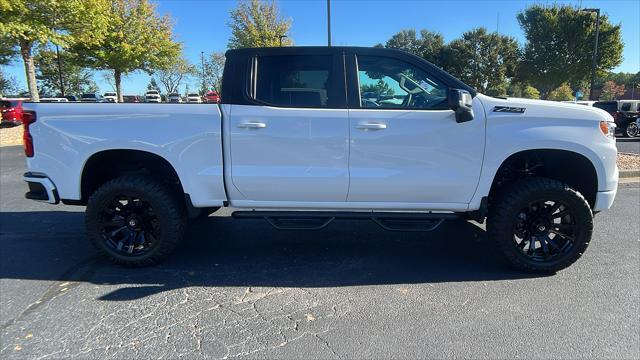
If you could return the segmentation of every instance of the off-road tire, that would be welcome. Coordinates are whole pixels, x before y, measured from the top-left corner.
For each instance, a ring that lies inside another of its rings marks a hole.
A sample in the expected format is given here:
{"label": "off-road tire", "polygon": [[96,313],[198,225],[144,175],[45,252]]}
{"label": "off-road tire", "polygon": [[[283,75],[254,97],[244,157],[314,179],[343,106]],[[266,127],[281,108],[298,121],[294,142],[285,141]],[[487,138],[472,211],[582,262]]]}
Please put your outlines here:
{"label": "off-road tire", "polygon": [[[552,179],[532,177],[516,181],[500,191],[495,198],[490,201],[487,223],[488,238],[496,242],[500,251],[508,263],[519,270],[538,273],[553,273],[569,266],[579,259],[588,247],[593,231],[593,215],[589,204],[581,194],[566,184]],[[518,248],[514,238],[517,217],[522,208],[535,200],[556,199],[566,204],[570,208],[576,224],[573,245],[566,251],[547,261],[535,261],[528,257]]]}
{"label": "off-road tire", "polygon": [[[182,240],[186,223],[184,205],[180,203],[178,196],[165,185],[147,176],[141,175],[125,175],[109,181],[98,188],[90,197],[87,204],[85,221],[88,238],[101,254],[117,264],[134,267],[139,267],[155,265],[168,257]],[[155,245],[146,253],[135,256],[123,255],[110,248],[101,232],[102,213],[113,199],[121,195],[128,195],[143,199],[152,206],[159,230],[159,235],[155,239]]]}

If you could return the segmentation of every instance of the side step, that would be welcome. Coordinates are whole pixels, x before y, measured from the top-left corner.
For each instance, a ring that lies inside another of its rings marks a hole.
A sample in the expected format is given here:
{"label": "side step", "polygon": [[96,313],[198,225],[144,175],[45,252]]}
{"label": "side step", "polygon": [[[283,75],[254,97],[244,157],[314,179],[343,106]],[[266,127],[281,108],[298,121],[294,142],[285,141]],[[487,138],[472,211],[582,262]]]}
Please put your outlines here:
{"label": "side step", "polygon": [[319,211],[236,211],[232,213],[232,217],[236,219],[264,219],[275,228],[279,230],[319,230],[324,228],[336,219],[357,220],[371,220],[384,229],[390,231],[433,231],[445,220],[458,219],[459,215],[452,213],[410,213],[388,212],[341,212]]}

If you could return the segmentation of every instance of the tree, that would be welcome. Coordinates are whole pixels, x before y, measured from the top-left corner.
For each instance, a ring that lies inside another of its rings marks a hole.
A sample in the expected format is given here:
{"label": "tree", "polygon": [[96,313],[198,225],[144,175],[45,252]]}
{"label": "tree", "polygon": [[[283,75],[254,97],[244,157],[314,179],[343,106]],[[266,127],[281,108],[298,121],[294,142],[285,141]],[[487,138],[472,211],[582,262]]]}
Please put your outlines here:
{"label": "tree", "polygon": [[[98,92],[98,87],[93,78],[93,72],[89,69],[79,66],[73,55],[66,51],[62,51],[60,54],[62,69],[64,76],[64,94],[76,94]],[[55,51],[45,48],[40,48],[34,57],[34,61],[36,65],[36,75],[41,93],[46,94],[56,94],[60,92],[59,70]]]}
{"label": "tree", "polygon": [[[205,60],[204,68],[205,84],[209,84],[211,88],[220,93],[221,93],[222,89],[222,78],[224,67],[225,61],[225,57],[224,53],[218,52],[210,53]],[[207,89],[202,89],[205,91]]]}
{"label": "tree", "polygon": [[196,74],[197,70],[195,66],[182,57],[177,57],[170,65],[155,72],[155,74],[164,88],[166,93],[177,93],[182,82],[186,80],[190,76]]}
{"label": "tree", "polygon": [[[8,65],[17,55],[17,49],[9,37],[5,35],[0,35],[0,65]],[[0,8],[1,10],[1,5]]]}
{"label": "tree", "polygon": [[443,68],[466,83],[482,92],[492,89],[502,92],[506,89],[504,84],[507,79],[515,76],[520,52],[517,42],[514,38],[494,33],[488,33],[485,28],[477,28],[464,33],[461,38],[453,40],[442,51],[442,62]]}
{"label": "tree", "polygon": [[551,91],[548,96],[548,100],[561,101],[563,101],[574,100],[575,98],[573,94],[573,90],[571,88],[568,83],[564,83],[557,88]]}
{"label": "tree", "polygon": [[[567,5],[555,5],[551,6],[537,5],[532,5],[516,16],[526,36],[523,59],[520,65],[520,78],[531,83],[540,90],[543,98],[547,98],[550,92],[566,82],[573,83],[589,77],[591,73],[595,35],[595,14],[582,11],[578,8]],[[623,46],[621,38],[620,25],[614,25],[610,23],[606,14],[601,14],[600,19],[600,29],[597,68],[600,73],[613,68],[621,63]]]}
{"label": "tree", "polygon": [[395,92],[392,88],[390,88],[389,84],[382,79],[380,79],[374,84],[369,84],[361,85],[361,91],[360,89],[361,94],[370,93],[374,93],[378,99],[384,96],[393,96]]}
{"label": "tree", "polygon": [[605,82],[600,96],[600,100],[614,100],[625,94],[625,84],[618,85],[613,81],[609,81]]}
{"label": "tree", "polygon": [[231,37],[228,44],[228,48],[232,49],[250,47],[275,47],[280,46],[280,41],[285,46],[290,46],[294,43],[287,34],[291,26],[291,19],[282,19],[275,2],[268,2],[260,0],[245,0],[238,3],[238,7],[230,12],[231,20],[228,24],[231,28]]}
{"label": "tree", "polygon": [[0,70],[0,98],[7,95],[12,95],[17,94],[21,92],[17,83],[15,77],[5,73],[5,72]]}
{"label": "tree", "polygon": [[154,77],[152,77],[151,76],[150,81],[147,86],[147,90],[158,90],[159,92],[159,86],[156,81]]}
{"label": "tree", "polygon": [[516,82],[511,82],[508,88],[507,93],[509,96],[523,98],[536,99],[540,99],[540,94],[538,90],[534,87],[527,84],[520,83]]}
{"label": "tree", "polygon": [[105,35],[99,43],[91,44],[80,44],[72,49],[85,59],[87,65],[99,70],[107,70],[113,72],[118,101],[122,102],[121,82],[123,75],[136,71],[141,70],[150,74],[155,70],[165,68],[181,53],[181,44],[174,41],[172,37],[172,25],[169,16],[160,17],[156,12],[156,7],[147,0],[111,0],[110,20],[105,29]]}
{"label": "tree", "polygon": [[28,88],[32,101],[39,101],[36,77],[36,71],[32,51],[37,44],[46,45],[49,41],[59,45],[66,45],[83,43],[89,44],[99,40],[101,36],[103,27],[108,23],[108,0],[85,1],[81,0],[3,0],[0,4],[0,33],[6,37],[10,49],[18,48],[24,64]]}
{"label": "tree", "polygon": [[[405,29],[395,34],[388,40],[384,46],[387,48],[400,49],[421,57],[433,63],[438,63],[440,59],[440,53],[444,45],[444,38],[440,33],[434,32],[424,29],[420,30],[420,37],[418,38],[414,29]],[[380,43],[378,46],[383,47]]]}

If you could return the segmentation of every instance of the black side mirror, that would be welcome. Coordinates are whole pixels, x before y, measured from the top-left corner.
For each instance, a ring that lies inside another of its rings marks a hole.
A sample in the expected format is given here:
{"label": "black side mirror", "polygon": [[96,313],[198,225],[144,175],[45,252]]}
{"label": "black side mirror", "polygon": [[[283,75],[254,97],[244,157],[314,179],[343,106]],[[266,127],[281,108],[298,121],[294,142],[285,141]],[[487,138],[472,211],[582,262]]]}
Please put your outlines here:
{"label": "black side mirror", "polygon": [[468,91],[459,89],[450,89],[449,94],[449,108],[455,111],[455,117],[457,123],[461,123],[473,120],[474,116],[472,106],[472,96]]}

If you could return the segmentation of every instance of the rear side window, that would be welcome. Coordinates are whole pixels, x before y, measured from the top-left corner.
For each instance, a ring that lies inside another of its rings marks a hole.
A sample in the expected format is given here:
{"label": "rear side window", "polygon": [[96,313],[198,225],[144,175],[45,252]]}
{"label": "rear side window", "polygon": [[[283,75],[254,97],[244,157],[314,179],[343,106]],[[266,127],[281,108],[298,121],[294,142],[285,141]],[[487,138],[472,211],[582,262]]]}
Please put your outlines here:
{"label": "rear side window", "polygon": [[615,102],[595,102],[593,106],[604,110],[610,113],[613,113],[617,111],[617,103]]}
{"label": "rear side window", "polygon": [[257,58],[254,95],[255,99],[271,105],[286,107],[306,107],[321,108],[333,106],[336,98],[331,92],[332,66],[332,56],[304,55],[290,56],[265,56]]}
{"label": "rear side window", "polygon": [[631,103],[623,103],[621,106],[621,111],[630,111],[631,109]]}

